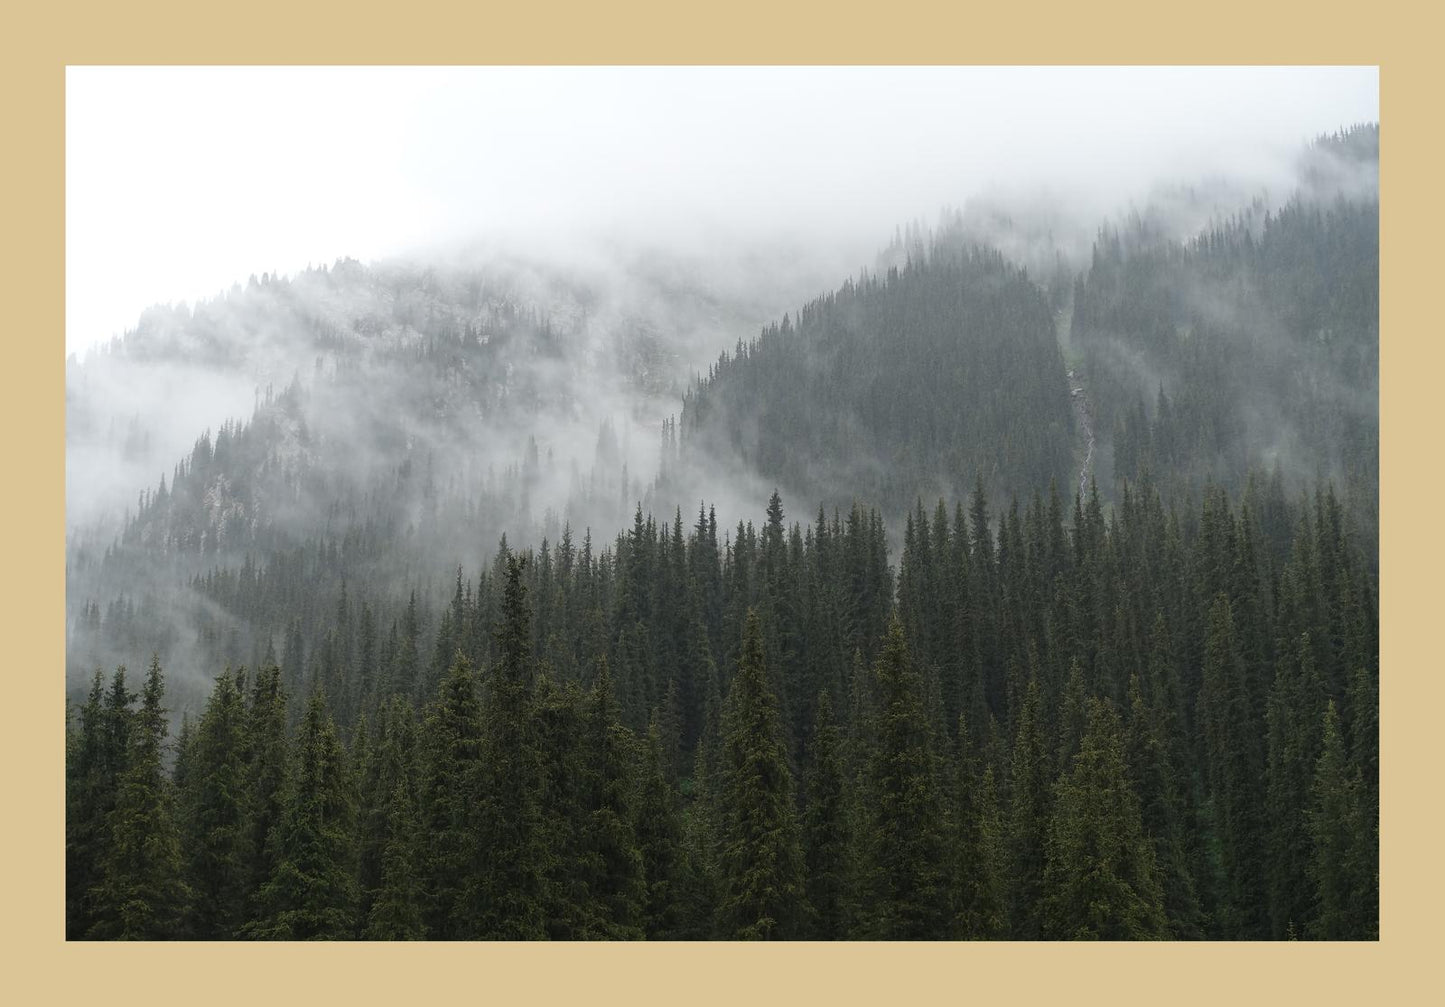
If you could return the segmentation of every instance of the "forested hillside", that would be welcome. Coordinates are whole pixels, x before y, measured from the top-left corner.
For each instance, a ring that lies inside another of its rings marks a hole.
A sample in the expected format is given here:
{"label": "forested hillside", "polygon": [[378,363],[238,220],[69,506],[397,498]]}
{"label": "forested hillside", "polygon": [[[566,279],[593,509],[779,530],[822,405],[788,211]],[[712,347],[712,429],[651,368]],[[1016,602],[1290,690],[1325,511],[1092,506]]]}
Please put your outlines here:
{"label": "forested hillside", "polygon": [[[96,678],[69,729],[70,935],[98,937],[441,938],[1199,938],[1371,937],[1377,932],[1378,676],[1374,586],[1332,494],[1291,503],[1274,486],[1235,506],[1220,492],[1193,514],[1166,511],[1148,486],[1130,492],[1107,520],[1098,503],[1037,498],[993,521],[983,500],[911,518],[894,579],[876,512],[788,523],[775,496],[763,524],[723,538],[704,513],[693,526],[644,519],[598,554],[572,544],[498,553],[491,567],[458,577],[453,604],[424,626],[413,605],[389,609],[366,582],[339,592],[318,654],[294,651],[220,674],[204,709],[181,724],[172,774],[164,772],[163,678],[154,665],[137,699],[125,670]],[[278,569],[250,581],[212,577],[203,589],[221,605],[265,604],[293,589],[298,570]]]}
{"label": "forested hillside", "polygon": [[735,458],[764,477],[830,506],[846,506],[854,498],[900,516],[916,498],[961,495],[981,476],[1002,497],[1069,478],[1074,434],[1063,362],[1045,295],[997,252],[975,248],[956,254],[935,247],[931,254],[879,277],[865,277],[801,308],[795,325],[789,317],[718,361],[685,399],[680,436],[683,456]]}
{"label": "forested hillside", "polygon": [[1259,195],[1198,226],[1206,206],[1238,195],[1226,182],[1102,224],[988,203],[900,233],[875,264],[820,296],[772,259],[718,277],[650,260],[587,268],[351,263],[254,281],[208,303],[153,309],[127,337],[67,368],[67,936],[73,939],[978,939],[1375,939],[1378,935],[1378,218],[1378,127],[1368,125],[1313,143],[1283,203]]}
{"label": "forested hillside", "polygon": [[1376,535],[1378,484],[1379,216],[1378,191],[1356,191],[1357,175],[1378,158],[1378,127],[1360,127],[1322,140],[1311,150],[1304,185],[1283,205],[1272,210],[1258,205],[1210,227],[1183,244],[1169,240],[1143,221],[1101,232],[1089,269],[1076,281],[1071,330],[1108,452],[1110,481],[1136,480],[1146,470],[1175,491],[1197,493],[1209,479],[1239,491],[1251,467],[1279,467],[1295,482],[1329,478],[1348,497],[1368,539]]}

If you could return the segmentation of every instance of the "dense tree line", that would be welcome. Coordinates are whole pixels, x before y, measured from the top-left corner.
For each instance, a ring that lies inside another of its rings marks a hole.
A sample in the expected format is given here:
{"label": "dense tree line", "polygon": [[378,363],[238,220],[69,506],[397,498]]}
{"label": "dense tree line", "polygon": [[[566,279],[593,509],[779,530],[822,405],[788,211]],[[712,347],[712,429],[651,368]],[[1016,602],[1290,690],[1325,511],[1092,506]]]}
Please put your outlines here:
{"label": "dense tree line", "polygon": [[[73,938],[1373,938],[1378,932],[1378,658],[1375,580],[1333,491],[1289,501],[1277,481],[1256,481],[1238,501],[1213,490],[1191,511],[1169,509],[1149,483],[1128,486],[1108,516],[1095,493],[1066,505],[1055,492],[993,515],[981,486],[966,504],[912,509],[895,572],[876,511],[788,524],[776,493],[763,524],[721,536],[705,509],[692,527],[644,518],[598,554],[565,541],[518,553],[503,543],[490,567],[458,577],[453,605],[424,626],[416,608],[352,584],[338,597],[318,655],[287,641],[248,669],[225,670],[168,746],[163,674],[154,661],[137,697],[124,669],[101,676],[67,722],[67,930]],[[281,577],[262,570],[247,585],[217,573],[206,586],[218,605],[263,604]]]}
{"label": "dense tree line", "polygon": [[[890,518],[904,514],[916,497],[960,496],[980,472],[1001,499],[1069,478],[1073,465],[1074,430],[1064,368],[1048,299],[1025,272],[992,249],[942,245],[878,276],[863,276],[814,301],[729,355],[725,352],[685,397],[676,465],[735,457],[764,479],[832,507],[863,500]],[[687,480],[665,463],[661,482]]]}
{"label": "dense tree line", "polygon": [[1134,480],[1147,471],[1166,489],[1195,496],[1209,480],[1239,492],[1252,468],[1279,465],[1297,484],[1328,477],[1340,485],[1368,543],[1376,538],[1378,489],[1379,207],[1377,190],[1363,192],[1324,185],[1325,168],[1378,167],[1378,126],[1363,126],[1321,139],[1312,150],[1312,180],[1283,205],[1270,210],[1259,204],[1180,243],[1136,218],[1125,226],[1104,228],[1094,246],[1091,266],[1076,280],[1071,329],[1101,437],[1113,447],[1104,455],[1114,480]]}
{"label": "dense tree line", "polygon": [[[1378,934],[1378,127],[1355,128],[1314,145],[1298,193],[1269,210],[1263,202],[1182,242],[1155,219],[1104,229],[1076,278],[1047,217],[949,219],[928,236],[912,227],[864,274],[722,355],[664,426],[657,479],[629,474],[626,428],[581,412],[598,352],[619,354],[612,378],[640,394],[665,394],[678,367],[656,330],[590,344],[587,290],[560,293],[557,324],[500,277],[344,264],[246,287],[196,307],[158,310],[99,359],[249,367],[270,352],[293,365],[299,353],[311,379],[258,393],[253,419],[207,432],[132,512],[68,541],[67,932],[73,938],[1370,938]],[[784,486],[791,497],[821,502],[810,524],[787,520],[776,491],[759,525],[673,506],[735,488]],[[1080,380],[1102,449],[1084,493],[1071,387]],[[540,426],[567,422],[565,441],[590,446],[593,468],[552,458]],[[85,669],[155,654],[142,683]],[[976,244],[980,234],[1011,241],[1011,258]],[[144,456],[147,432],[133,422],[126,450]]]}

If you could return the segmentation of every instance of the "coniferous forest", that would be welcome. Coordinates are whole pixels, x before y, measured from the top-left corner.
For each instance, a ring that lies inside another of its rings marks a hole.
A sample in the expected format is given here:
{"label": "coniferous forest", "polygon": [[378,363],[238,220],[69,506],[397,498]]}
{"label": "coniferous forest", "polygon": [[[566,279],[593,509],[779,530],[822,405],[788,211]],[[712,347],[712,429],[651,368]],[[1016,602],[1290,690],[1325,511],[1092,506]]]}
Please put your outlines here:
{"label": "coniferous forest", "polygon": [[[1297,186],[1281,203],[1243,202],[1199,227],[1180,228],[1181,204],[1098,224],[1086,256],[1024,237],[1026,222],[962,211],[903,231],[869,269],[780,312],[727,352],[689,357],[697,332],[735,327],[775,303],[722,294],[704,278],[631,261],[627,297],[609,302],[596,278],[522,267],[338,263],[286,278],[267,275],[207,303],[149,311],[126,336],[67,368],[68,455],[113,459],[129,497],[74,524],[67,539],[66,932],[68,939],[657,940],[1375,940],[1379,934],[1378,125],[1322,136],[1302,152]],[[249,415],[203,431],[153,475],[166,425],[104,412],[105,392],[162,366],[190,375],[252,372],[262,356],[278,380],[255,390]]]}

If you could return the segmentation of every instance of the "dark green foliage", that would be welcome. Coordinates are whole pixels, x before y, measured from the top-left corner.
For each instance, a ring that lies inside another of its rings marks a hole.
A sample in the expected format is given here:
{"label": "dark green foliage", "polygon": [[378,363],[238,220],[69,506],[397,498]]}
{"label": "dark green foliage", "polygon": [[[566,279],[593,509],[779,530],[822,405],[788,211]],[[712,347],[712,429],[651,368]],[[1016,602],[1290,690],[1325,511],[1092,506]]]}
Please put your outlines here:
{"label": "dark green foliage", "polygon": [[[709,520],[691,536],[643,518],[612,548],[515,553],[504,544],[477,580],[450,579],[448,619],[433,618],[420,592],[362,608],[382,625],[415,623],[420,652],[456,647],[420,716],[394,678],[403,633],[377,646],[375,685],[361,702],[343,669],[338,622],[310,650],[357,710],[344,733],[308,705],[288,703],[279,666],[219,677],[201,718],[186,721],[172,776],[184,876],[200,893],[169,935],[626,938],[1067,936],[1111,932],[1202,938],[1377,933],[1378,675],[1374,577],[1350,537],[1347,513],[1326,491],[1298,505],[1259,494],[1241,510],[1215,492],[1198,509],[1169,512],[1152,486],[1141,485],[1107,515],[1097,496],[1078,497],[1070,530],[1057,497],[1006,509],[997,529],[979,492],[971,508],[915,510],[908,524],[894,620],[885,534],[876,513],[822,516],[817,527],[784,526],[779,499],[761,533],[745,523],[716,550]],[[100,923],[105,865],[116,862],[111,830],[142,717],[121,674],[94,684],[67,733],[67,929],[76,937]],[[1110,759],[1080,764],[1099,700],[1124,710],[1118,744],[1139,827],[1114,804]],[[1344,767],[1317,788],[1327,703],[1334,702]],[[626,696],[612,667],[617,624],[640,627]],[[1096,841],[1122,853],[1092,880],[1081,875],[1080,847]],[[1149,852],[1162,915],[1156,912],[1137,838]],[[1100,911],[1078,907],[1096,881]],[[326,618],[355,622],[331,600]],[[145,898],[167,904],[165,885]]]}
{"label": "dark green foliage", "polygon": [[890,624],[887,639],[874,671],[879,704],[875,728],[875,747],[870,758],[866,796],[870,809],[866,838],[872,870],[870,901],[863,926],[880,939],[927,939],[948,932],[950,884],[944,804],[930,723],[924,709],[921,680],[913,667],[900,622],[895,617]]}
{"label": "dark green foliage", "polygon": [[1221,593],[1209,608],[1198,709],[1204,756],[1204,776],[1212,813],[1213,832],[1219,846],[1224,882],[1218,893],[1218,914],[1225,933],[1236,938],[1258,939],[1268,931],[1260,893],[1265,890],[1265,834],[1263,725],[1253,713],[1246,667],[1237,643],[1230,601]]}
{"label": "dark green foliage", "polygon": [[1350,766],[1335,707],[1331,700],[1324,715],[1322,749],[1315,770],[1308,824],[1312,845],[1310,875],[1315,885],[1316,913],[1310,929],[1311,936],[1325,940],[1377,938],[1378,921],[1371,911],[1376,903],[1377,877],[1371,876],[1371,823],[1365,814],[1361,776],[1358,766]]}
{"label": "dark green foliage", "polygon": [[834,721],[829,694],[824,690],[817,697],[815,722],[808,749],[808,768],[805,780],[805,809],[803,827],[808,901],[814,912],[813,937],[823,940],[840,940],[849,934],[854,893],[855,855],[850,817],[850,799],[842,759],[842,741],[840,732]]}
{"label": "dark green foliage", "polygon": [[[162,768],[164,740],[167,730],[163,702],[164,684],[158,659],[153,659],[142,692],[140,709],[134,714],[124,771],[118,776],[116,801],[107,816],[99,879],[92,890],[94,920],[87,935],[99,939],[155,940],[179,937],[190,893],[184,882],[181,842],[174,819],[172,785]],[[124,677],[117,675],[117,702]]]}
{"label": "dark green foliage", "polygon": [[1324,715],[1325,692],[1315,668],[1312,644],[1308,633],[1301,635],[1296,652],[1286,652],[1280,658],[1268,706],[1268,787],[1270,834],[1271,921],[1273,938],[1282,939],[1290,928],[1311,918],[1315,892],[1310,876],[1310,839],[1306,822],[1312,784],[1322,744],[1321,725]]}
{"label": "dark green foliage", "polygon": [[259,670],[253,682],[244,735],[246,743],[246,888],[251,895],[249,919],[257,916],[256,901],[262,888],[275,871],[277,861],[275,832],[285,812],[286,790],[290,775],[290,755],[286,732],[288,701],[282,684],[283,670],[273,662]]}
{"label": "dark green foliage", "polygon": [[1058,939],[1149,939],[1169,936],[1153,847],[1143,828],[1138,799],[1130,785],[1124,757],[1122,733],[1117,714],[1107,702],[1096,699],[1090,702],[1087,729],[1071,767],[1059,782],[1049,834],[1044,901],[1044,935]]}
{"label": "dark green foliage", "polygon": [[[375,901],[385,895],[394,903],[386,912],[398,915],[392,920],[399,926],[409,918],[411,906],[397,903],[400,892],[383,893],[388,855],[393,860],[393,874],[404,867],[417,889],[406,896],[420,907],[423,854],[417,809],[419,788],[415,715],[408,699],[396,696],[381,712],[381,721],[374,739],[368,738],[365,718],[358,726],[352,748],[358,783],[358,867],[359,915],[370,922]],[[397,832],[404,826],[411,831]]]}
{"label": "dark green foliage", "polygon": [[355,808],[354,781],[322,693],[316,691],[308,701],[299,732],[283,815],[275,830],[273,842],[276,865],[260,892],[261,917],[243,929],[245,936],[261,939],[301,940],[354,938],[357,933],[354,822]]}
{"label": "dark green foliage", "polygon": [[246,709],[235,678],[228,670],[218,680],[192,739],[187,740],[184,782],[178,784],[187,878],[193,897],[186,929],[188,937],[209,940],[231,938],[247,918],[249,886],[245,868],[250,860],[248,819]]}
{"label": "dark green foliage", "polygon": [[420,800],[423,839],[418,873],[423,880],[423,911],[429,937],[453,940],[464,935],[461,899],[467,878],[482,752],[482,721],[475,676],[469,661],[460,654],[452,665],[436,703],[431,708],[423,724]]}
{"label": "dark green foliage", "polygon": [[[626,433],[602,422],[594,465],[515,432],[578,420],[575,353],[595,345],[593,302],[554,288],[565,322],[517,300],[522,286],[471,270],[336,265],[184,308],[157,310],[96,360],[131,366],[239,346],[232,334],[266,332],[317,358],[312,379],[259,395],[253,417],[211,430],[108,537],[78,530],[67,546],[66,929],[68,937],[671,938],[1065,937],[1370,938],[1378,934],[1379,745],[1378,420],[1378,127],[1325,137],[1305,154],[1299,191],[1281,205],[1259,203],[1189,234],[1153,211],[1100,229],[1089,261],[979,248],[967,213],[901,236],[868,271],[737,346],[689,388],[680,420],[664,420],[657,479],[628,476]],[[680,346],[629,322],[618,364],[648,393],[682,380]],[[169,774],[157,668],[143,698],[90,669],[152,654],[177,668],[165,698],[184,718]],[[764,489],[756,513],[719,516],[703,499],[690,529],[682,518],[724,475]],[[95,423],[79,382],[71,418]]]}
{"label": "dark green foliage", "polygon": [[374,940],[417,940],[426,937],[422,914],[419,879],[416,867],[416,853],[419,846],[416,820],[411,793],[405,779],[397,779],[388,798],[386,832],[381,854],[380,885],[369,910],[363,937]]}
{"label": "dark green foliage", "polygon": [[677,794],[667,780],[660,729],[653,723],[644,742],[635,818],[635,841],[641,860],[641,878],[645,888],[642,917],[645,936],[649,939],[677,939],[686,936],[685,926],[690,907],[686,902],[689,867]]}
{"label": "dark green foliage", "polygon": [[1132,678],[1129,692],[1130,711],[1125,738],[1125,749],[1130,787],[1139,798],[1142,826],[1152,845],[1163,894],[1164,909],[1170,924],[1170,935],[1179,939],[1198,939],[1202,934],[1202,915],[1188,853],[1184,821],[1185,810],[1181,787],[1164,739],[1167,731],[1167,713],[1146,704],[1137,678]]}
{"label": "dark green foliage", "polygon": [[1053,762],[1046,747],[1040,718],[1040,691],[1036,681],[1031,680],[1026,691],[1013,750],[1011,773],[1011,802],[1007,825],[1008,847],[1006,867],[1010,937],[1023,940],[1038,940],[1044,935],[1042,914],[1049,828],[1053,806]]}
{"label": "dark green foliage", "polygon": [[776,700],[768,686],[768,672],[764,662],[761,624],[755,611],[747,611],[741,656],[725,705],[722,729],[719,848],[719,869],[722,881],[717,924],[719,935],[734,939],[784,939],[801,937],[806,919],[803,860],[794,804],[793,783],[784,753],[780,718]]}
{"label": "dark green foliage", "polygon": [[632,939],[642,937],[644,909],[648,894],[642,853],[635,830],[634,784],[633,773],[636,743],[630,731],[621,725],[606,662],[603,658],[586,713],[583,774],[586,798],[582,842],[584,862],[581,870],[595,914],[581,936],[602,939]]}
{"label": "dark green foliage", "polygon": [[133,698],[126,688],[124,667],[116,670],[109,691],[103,691],[101,673],[96,671],[87,701],[80,709],[78,726],[67,734],[66,767],[66,933],[68,939],[83,938],[90,930],[96,919],[94,891],[100,879],[100,862],[108,846],[110,817],[119,788],[119,780],[128,763],[133,715],[129,705]]}
{"label": "dark green foliage", "polygon": [[548,878],[553,852],[548,846],[542,806],[543,764],[532,703],[535,674],[531,649],[531,614],[522,577],[523,560],[508,555],[501,621],[496,633],[498,657],[482,687],[482,754],[477,766],[477,814],[473,820],[468,887],[463,896],[463,919],[469,935],[494,939],[532,939],[547,936]]}
{"label": "dark green foliage", "polygon": [[969,735],[964,717],[960,716],[958,731],[959,758],[957,775],[952,844],[955,893],[955,935],[965,939],[991,939],[1003,936],[1005,903],[1002,824],[993,767],[979,757]]}

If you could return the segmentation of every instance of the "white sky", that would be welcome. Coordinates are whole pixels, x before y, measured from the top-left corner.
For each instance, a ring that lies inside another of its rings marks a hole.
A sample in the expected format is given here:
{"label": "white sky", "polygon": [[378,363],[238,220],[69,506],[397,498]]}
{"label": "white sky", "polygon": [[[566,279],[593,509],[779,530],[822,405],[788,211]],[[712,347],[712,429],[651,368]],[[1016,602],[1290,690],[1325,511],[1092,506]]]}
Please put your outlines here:
{"label": "white sky", "polygon": [[347,255],[364,260],[484,237],[542,245],[605,231],[659,243],[779,237],[880,247],[902,220],[935,215],[989,184],[1050,186],[1101,208],[1139,196],[1159,177],[1189,180],[1227,169],[1267,180],[1312,135],[1380,116],[1377,68],[904,68],[71,68],[67,72],[67,353],[129,329],[148,304],[205,298],[263,271],[289,272]]}

